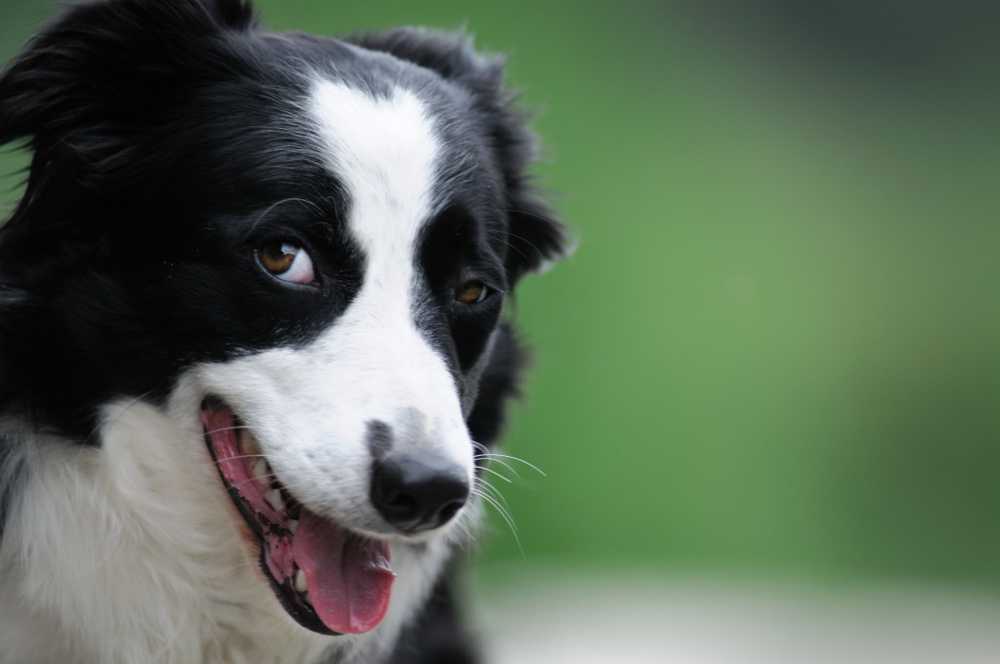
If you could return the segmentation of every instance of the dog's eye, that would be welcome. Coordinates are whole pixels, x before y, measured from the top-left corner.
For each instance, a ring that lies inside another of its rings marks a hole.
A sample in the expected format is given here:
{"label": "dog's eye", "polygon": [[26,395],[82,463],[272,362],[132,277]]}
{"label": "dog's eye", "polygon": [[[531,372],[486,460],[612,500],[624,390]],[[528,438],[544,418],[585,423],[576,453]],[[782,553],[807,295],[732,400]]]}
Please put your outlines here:
{"label": "dog's eye", "polygon": [[472,305],[480,303],[487,299],[491,293],[491,289],[481,281],[477,280],[470,280],[460,285],[455,292],[455,301],[467,305]]}
{"label": "dog's eye", "polygon": [[315,282],[315,277],[313,264],[309,255],[302,247],[290,242],[275,241],[267,243],[257,250],[256,254],[258,262],[263,269],[275,277],[287,282],[299,284],[311,284]]}

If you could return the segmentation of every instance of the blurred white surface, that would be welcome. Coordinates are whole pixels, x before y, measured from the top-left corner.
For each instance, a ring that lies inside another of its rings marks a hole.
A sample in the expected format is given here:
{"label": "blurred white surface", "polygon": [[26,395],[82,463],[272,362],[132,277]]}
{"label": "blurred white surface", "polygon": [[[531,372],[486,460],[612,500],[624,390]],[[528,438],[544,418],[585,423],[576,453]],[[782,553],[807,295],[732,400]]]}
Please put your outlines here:
{"label": "blurred white surface", "polygon": [[561,580],[555,584],[535,576],[486,593],[478,612],[482,636],[492,654],[491,664],[847,664],[995,664],[1000,662],[1000,600],[938,591],[867,591],[812,592],[795,588],[665,582]]}

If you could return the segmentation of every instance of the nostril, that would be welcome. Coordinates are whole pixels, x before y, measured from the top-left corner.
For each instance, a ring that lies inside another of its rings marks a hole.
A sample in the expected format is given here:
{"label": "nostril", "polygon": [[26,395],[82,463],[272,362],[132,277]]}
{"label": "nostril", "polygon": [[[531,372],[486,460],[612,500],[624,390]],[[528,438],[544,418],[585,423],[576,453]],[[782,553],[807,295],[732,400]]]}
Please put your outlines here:
{"label": "nostril", "polygon": [[397,493],[388,497],[385,501],[385,508],[390,511],[396,518],[405,519],[411,519],[419,516],[419,505],[417,499],[411,495],[401,493]]}
{"label": "nostril", "polygon": [[406,532],[417,532],[442,526],[454,517],[465,503],[469,493],[469,486],[462,467],[443,458],[435,456],[406,454],[402,455],[393,455],[374,461],[371,491],[371,500],[374,507],[390,524]]}
{"label": "nostril", "polygon": [[464,499],[460,501],[456,500],[449,503],[442,508],[438,515],[438,525],[443,525],[453,519],[465,503]]}

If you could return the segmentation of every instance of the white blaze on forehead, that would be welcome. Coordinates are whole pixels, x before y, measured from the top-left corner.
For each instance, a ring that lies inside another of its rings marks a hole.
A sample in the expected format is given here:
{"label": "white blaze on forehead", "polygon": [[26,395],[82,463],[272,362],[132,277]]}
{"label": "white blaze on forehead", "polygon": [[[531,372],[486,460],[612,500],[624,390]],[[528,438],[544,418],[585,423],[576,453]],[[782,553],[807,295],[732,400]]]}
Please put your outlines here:
{"label": "white blaze on forehead", "polygon": [[[315,83],[310,110],[318,125],[329,166],[342,182],[350,198],[350,229],[371,262],[399,256],[405,250],[412,259],[413,246],[419,230],[430,214],[438,145],[432,121],[422,101],[410,91],[396,87],[388,97],[379,98],[340,83],[325,80]],[[394,270],[410,274],[412,261],[395,265]]]}

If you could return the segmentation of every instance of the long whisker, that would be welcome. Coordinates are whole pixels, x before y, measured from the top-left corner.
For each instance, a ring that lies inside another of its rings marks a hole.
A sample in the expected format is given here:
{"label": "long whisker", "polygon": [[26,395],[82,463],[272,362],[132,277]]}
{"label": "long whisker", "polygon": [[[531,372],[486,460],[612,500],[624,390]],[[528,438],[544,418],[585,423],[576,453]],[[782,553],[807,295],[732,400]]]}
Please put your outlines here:
{"label": "long whisker", "polygon": [[507,523],[515,537],[519,534],[515,523],[512,516],[506,507],[496,498],[491,494],[483,490],[483,488],[478,487],[472,490],[472,493],[485,501],[496,509],[500,515]]}
{"label": "long whisker", "polygon": [[505,522],[510,530],[522,558],[526,557],[520,539],[516,525],[512,517],[506,509],[496,500],[478,488],[473,488],[472,492],[479,497],[485,502],[494,508]]}
{"label": "long whisker", "polygon": [[265,454],[261,453],[262,454],[255,454],[235,455],[227,457],[217,459],[215,464],[220,464],[225,461],[230,461],[242,459],[255,458],[260,458],[269,459],[270,455]]}
{"label": "long whisker", "polygon": [[547,474],[540,468],[536,465],[522,458],[511,455],[492,452],[490,452],[486,458],[493,459],[506,459],[523,464],[538,473],[543,477],[547,477]]}
{"label": "long whisker", "polygon": [[323,210],[314,203],[306,199],[295,197],[289,197],[276,202],[264,210],[251,224],[248,234],[253,232],[260,223],[264,221],[267,216],[277,208],[288,203],[298,203],[312,208],[319,213],[320,217],[324,216]]}
{"label": "long whisker", "polygon": [[506,461],[502,459],[495,459],[486,455],[474,455],[474,461],[478,461],[485,460],[491,463],[495,463],[502,466],[513,474],[516,478],[521,479],[520,473],[511,465]]}
{"label": "long whisker", "polygon": [[500,491],[487,480],[484,478],[479,478],[477,482],[477,487],[483,494],[487,494],[501,504],[507,512],[509,516],[514,517],[510,510],[510,506],[506,498],[501,491]]}
{"label": "long whisker", "polygon": [[490,450],[490,448],[476,441],[472,441],[473,446],[480,452],[473,457],[474,461],[487,460],[501,465],[519,479],[521,479],[521,475],[514,467],[504,460],[500,458],[496,458],[495,453]]}
{"label": "long whisker", "polygon": [[486,480],[481,478],[479,485],[481,489],[489,493],[490,496],[495,498],[507,508],[509,509],[509,504],[505,496],[495,487]]}
{"label": "long whisker", "polygon": [[[153,393],[153,390],[149,390],[136,397],[117,413],[113,419],[105,424],[110,425],[116,423],[132,408],[141,402],[146,397]],[[102,427],[100,423],[92,429],[85,439],[87,441],[91,441],[98,434]]]}
{"label": "long whisker", "polygon": [[455,523],[456,528],[461,531],[461,538],[459,541],[462,546],[475,545],[477,539],[475,530],[472,526],[470,512],[467,510],[462,513],[460,518]]}
{"label": "long whisker", "polygon": [[243,430],[249,430],[252,428],[247,425],[233,425],[235,426],[223,427],[203,432],[207,435],[211,435],[228,431]]}
{"label": "long whisker", "polygon": [[514,481],[502,474],[486,466],[477,464],[476,468],[483,471],[483,472],[487,472],[510,484]]}

